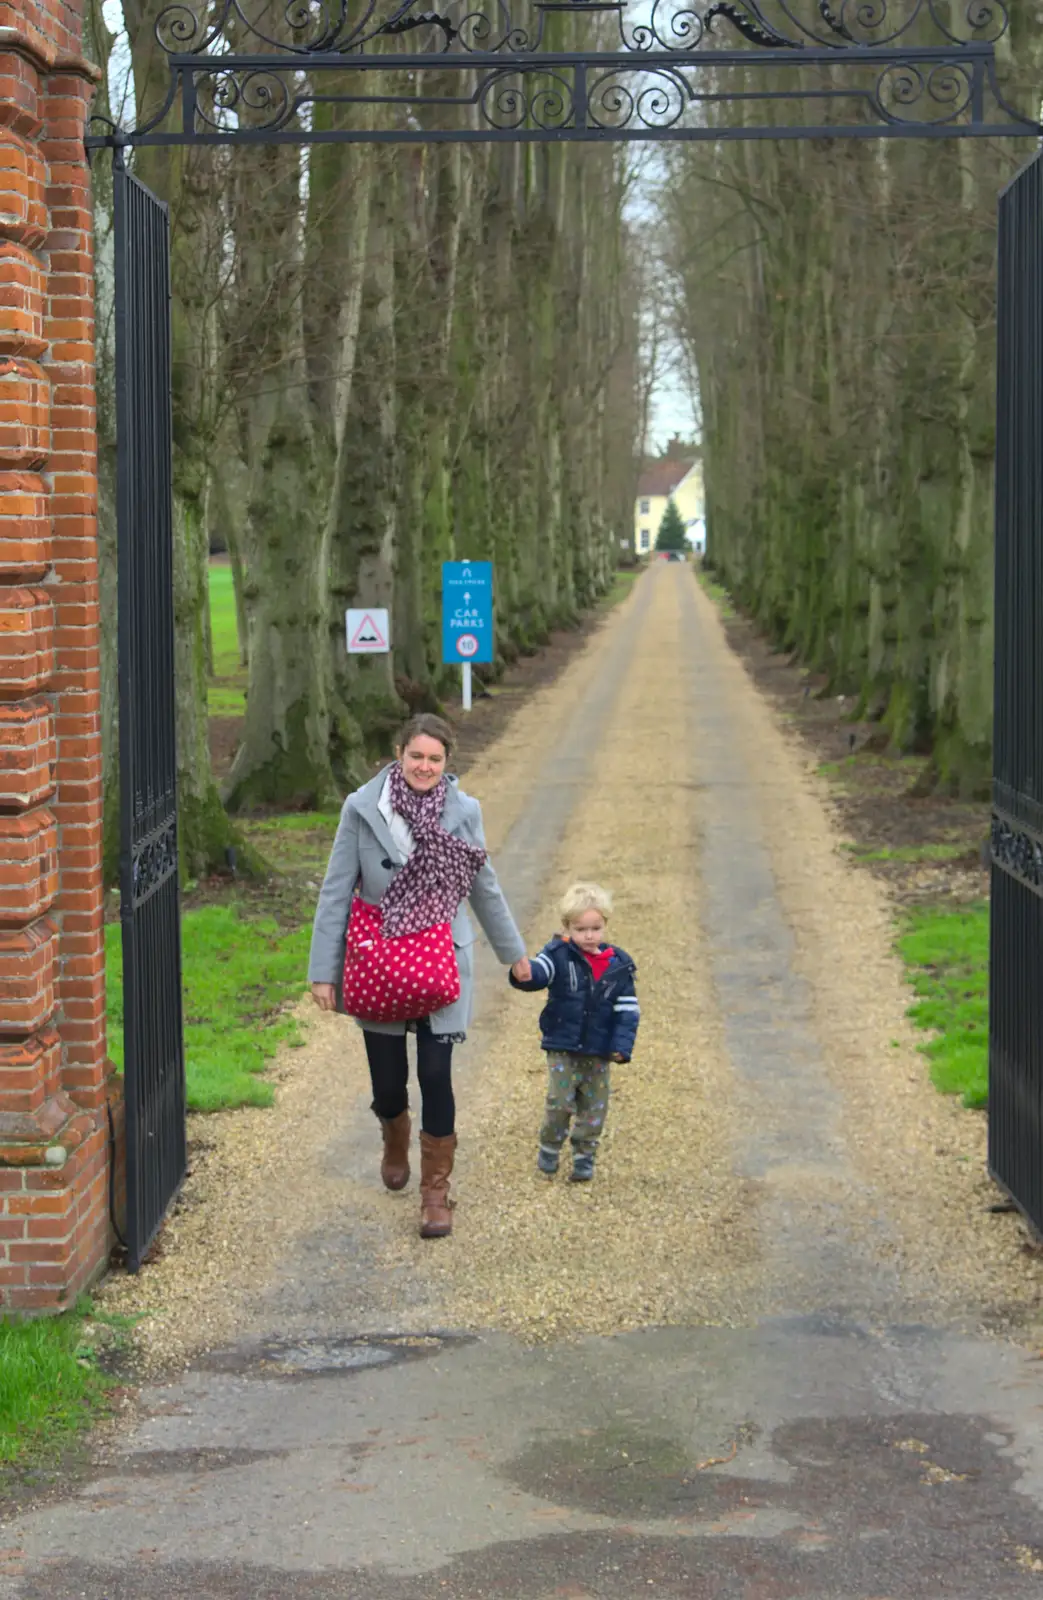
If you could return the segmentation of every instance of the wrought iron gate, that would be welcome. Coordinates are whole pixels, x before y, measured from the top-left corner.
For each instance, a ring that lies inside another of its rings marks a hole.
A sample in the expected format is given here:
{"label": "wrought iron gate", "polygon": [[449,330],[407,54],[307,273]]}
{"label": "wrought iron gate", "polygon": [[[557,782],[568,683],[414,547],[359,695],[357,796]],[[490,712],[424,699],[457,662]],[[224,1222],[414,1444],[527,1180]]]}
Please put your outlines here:
{"label": "wrought iron gate", "polygon": [[999,316],[997,389],[994,773],[992,852],[989,1094],[989,1162],[991,1171],[1036,1228],[1043,1231],[1043,156],[1038,156],[1001,195],[999,221]]}
{"label": "wrought iron gate", "polygon": [[[308,0],[276,9],[244,0],[181,0],[160,9],[154,23],[157,67],[166,60],[166,88],[148,120],[129,129],[95,116],[87,146],[112,149],[115,166],[122,910],[124,963],[129,1263],[137,1267],[186,1171],[178,892],[172,575],[169,248],[166,208],[122,169],[126,148],[252,144],[631,141],[751,139],[1040,137],[1037,103],[1020,108],[1009,100],[995,56],[1013,9],[1002,0],[943,8],[932,0],[829,4],[826,0],[656,0],[629,17],[621,0],[449,0],[435,12],[416,0],[375,0],[359,7]],[[1043,284],[1043,167],[1038,160],[1010,186],[1001,203],[999,423],[997,461],[996,728],[990,1062],[991,1168],[1036,1225],[1043,1229]]]}
{"label": "wrought iron gate", "polygon": [[185,1174],[186,1154],[176,787],[171,451],[171,374],[168,209],[116,160],[114,176],[119,635],[120,873],[123,973],[126,1140],[127,1239],[130,1268],[136,1271]]}

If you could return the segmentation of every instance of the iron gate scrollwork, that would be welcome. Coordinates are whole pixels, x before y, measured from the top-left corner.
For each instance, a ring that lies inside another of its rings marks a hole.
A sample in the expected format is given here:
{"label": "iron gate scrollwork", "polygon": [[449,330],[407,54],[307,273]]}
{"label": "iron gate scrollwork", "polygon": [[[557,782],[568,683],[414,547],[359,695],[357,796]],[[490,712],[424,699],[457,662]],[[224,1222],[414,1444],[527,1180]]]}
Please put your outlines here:
{"label": "iron gate scrollwork", "polygon": [[949,138],[1037,132],[1038,106],[1025,111],[1010,103],[997,69],[996,46],[1010,28],[1009,0],[528,0],[243,0],[170,0],[155,16],[156,62],[167,62],[166,96],[145,124],[90,136],[88,144],[141,144],[523,142],[721,140],[763,138]]}
{"label": "iron gate scrollwork", "polygon": [[1000,199],[996,473],[994,789],[993,793],[989,1077],[989,1168],[1036,1229],[1043,1231],[1043,156],[1038,156],[1007,188]]}
{"label": "iron gate scrollwork", "polygon": [[114,179],[119,634],[120,874],[123,974],[128,1264],[137,1271],[186,1170],[185,1083],[183,1054],[175,742],[169,226],[167,208],[116,161]]}

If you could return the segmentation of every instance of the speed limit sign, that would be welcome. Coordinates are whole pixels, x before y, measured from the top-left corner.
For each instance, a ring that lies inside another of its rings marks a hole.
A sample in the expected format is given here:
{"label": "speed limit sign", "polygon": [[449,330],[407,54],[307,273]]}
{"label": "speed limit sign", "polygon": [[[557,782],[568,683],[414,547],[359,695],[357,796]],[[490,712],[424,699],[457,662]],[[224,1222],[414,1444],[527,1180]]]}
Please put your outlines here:
{"label": "speed limit sign", "polygon": [[464,633],[457,636],[455,643],[458,655],[464,659],[469,659],[475,656],[479,649],[479,641],[473,633]]}

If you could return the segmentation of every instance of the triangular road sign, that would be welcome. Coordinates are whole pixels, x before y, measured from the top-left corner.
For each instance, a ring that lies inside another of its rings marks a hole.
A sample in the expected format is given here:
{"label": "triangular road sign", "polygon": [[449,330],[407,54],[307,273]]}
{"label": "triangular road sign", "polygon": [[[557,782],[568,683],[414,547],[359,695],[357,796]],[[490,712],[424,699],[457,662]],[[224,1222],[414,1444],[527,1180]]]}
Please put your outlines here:
{"label": "triangular road sign", "polygon": [[356,649],[368,647],[379,650],[387,649],[387,640],[370,613],[366,611],[350,640],[351,648]]}

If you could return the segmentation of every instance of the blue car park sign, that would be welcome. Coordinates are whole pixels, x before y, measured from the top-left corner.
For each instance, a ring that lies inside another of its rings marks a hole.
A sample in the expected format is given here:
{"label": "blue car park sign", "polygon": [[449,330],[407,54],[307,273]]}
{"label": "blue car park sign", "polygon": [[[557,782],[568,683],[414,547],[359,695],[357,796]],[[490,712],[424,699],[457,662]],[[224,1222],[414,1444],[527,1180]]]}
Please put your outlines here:
{"label": "blue car park sign", "polygon": [[442,564],[443,662],[447,664],[470,665],[491,663],[494,657],[493,586],[492,564],[486,561],[455,561]]}

